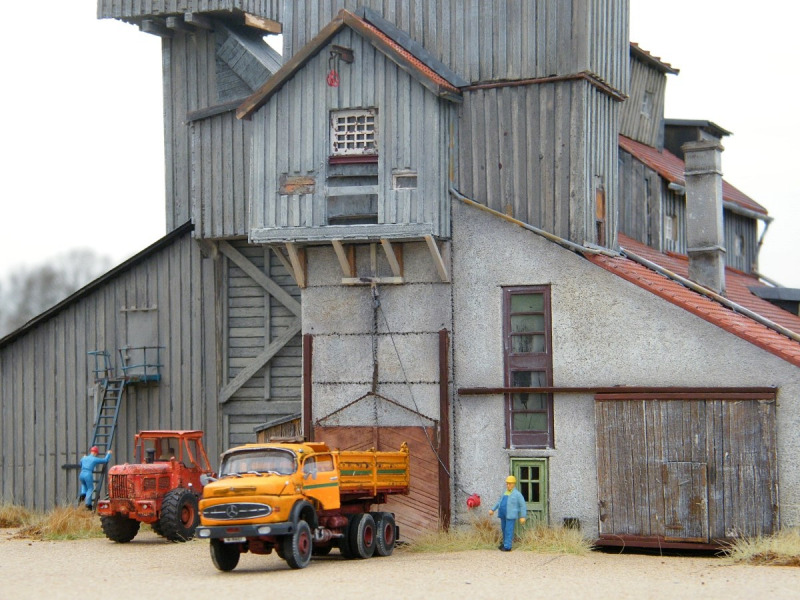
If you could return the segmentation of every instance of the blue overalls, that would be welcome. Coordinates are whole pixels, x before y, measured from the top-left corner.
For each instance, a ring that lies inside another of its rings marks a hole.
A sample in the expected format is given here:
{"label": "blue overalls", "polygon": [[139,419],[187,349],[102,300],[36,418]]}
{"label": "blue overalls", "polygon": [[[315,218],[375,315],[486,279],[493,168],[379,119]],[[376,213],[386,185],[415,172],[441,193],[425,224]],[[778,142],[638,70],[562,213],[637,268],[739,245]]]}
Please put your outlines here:
{"label": "blue overalls", "polygon": [[94,489],[93,475],[96,464],[103,464],[107,463],[110,457],[110,451],[103,459],[89,454],[81,458],[80,463],[81,469],[79,478],[81,489],[80,493],[84,499],[86,507],[92,509],[92,500]]}

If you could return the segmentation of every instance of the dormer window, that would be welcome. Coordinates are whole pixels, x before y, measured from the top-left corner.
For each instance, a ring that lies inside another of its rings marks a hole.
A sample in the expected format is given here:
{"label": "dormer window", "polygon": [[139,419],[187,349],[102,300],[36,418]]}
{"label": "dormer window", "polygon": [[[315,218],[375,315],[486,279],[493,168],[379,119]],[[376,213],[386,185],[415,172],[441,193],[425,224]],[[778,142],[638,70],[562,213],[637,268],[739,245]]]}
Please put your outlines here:
{"label": "dormer window", "polygon": [[331,112],[331,157],[354,157],[377,156],[376,129],[376,109],[355,109],[353,110],[340,110]]}

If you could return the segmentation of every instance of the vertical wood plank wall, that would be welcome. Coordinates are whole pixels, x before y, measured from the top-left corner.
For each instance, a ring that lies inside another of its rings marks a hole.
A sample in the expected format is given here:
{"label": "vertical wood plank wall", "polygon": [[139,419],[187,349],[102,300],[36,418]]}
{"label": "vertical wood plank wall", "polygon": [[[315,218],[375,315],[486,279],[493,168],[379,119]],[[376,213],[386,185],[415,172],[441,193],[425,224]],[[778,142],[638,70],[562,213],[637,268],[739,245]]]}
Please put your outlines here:
{"label": "vertical wood plank wall", "polygon": [[203,258],[188,229],[169,244],[150,253],[75,300],[49,318],[0,347],[0,494],[1,500],[39,509],[76,500],[78,471],[61,469],[65,463],[76,463],[87,450],[92,433],[95,405],[89,390],[93,383],[93,360],[86,353],[100,348],[114,352],[126,344],[127,333],[125,308],[155,307],[159,344],[164,345],[162,381],[156,385],[127,388],[113,449],[115,464],[130,460],[133,434],[144,428],[194,428],[206,430],[209,455],[214,456],[220,451],[216,394],[218,389],[214,261]]}
{"label": "vertical wood plank wall", "polygon": [[152,16],[178,14],[189,12],[197,13],[215,11],[230,11],[234,9],[275,20],[280,21],[280,11],[283,0],[98,0],[98,18],[108,18],[131,19]]}
{"label": "vertical wood plank wall", "polygon": [[[337,88],[327,86],[328,53],[322,50],[292,79],[287,82],[255,116],[252,189],[252,224],[257,228],[322,226],[326,224],[326,173],[330,109],[376,107],[378,111],[379,174],[378,183],[382,203],[378,211],[379,223],[401,224],[412,223],[431,223],[441,235],[449,235],[448,187],[449,183],[448,167],[451,114],[453,109],[448,102],[439,99],[373,47],[367,40],[345,28],[330,43],[354,48],[355,61],[352,65],[340,64],[341,85]],[[313,193],[288,195],[278,193],[282,174],[314,176],[317,181]],[[392,169],[411,169],[417,172],[418,187],[413,190],[392,190]]]}
{"label": "vertical wood plank wall", "polygon": [[[620,123],[620,134],[652,147],[658,147],[663,141],[662,129],[663,125],[665,89],[667,82],[667,76],[657,70],[646,65],[640,61],[632,58],[630,73],[631,82],[629,96],[622,104]],[[649,117],[642,114],[643,99],[646,92],[651,93],[653,103],[651,107],[651,113]]]}
{"label": "vertical wood plank wall", "polygon": [[587,70],[595,73],[616,89],[627,92],[629,51],[628,40],[628,0],[546,0],[534,2],[511,0],[409,0],[402,2],[391,0],[299,0],[286,3],[284,15],[284,53],[287,58],[301,48],[343,8],[354,11],[361,6],[369,7],[407,33],[447,66],[470,82],[504,79],[517,79],[572,74]]}

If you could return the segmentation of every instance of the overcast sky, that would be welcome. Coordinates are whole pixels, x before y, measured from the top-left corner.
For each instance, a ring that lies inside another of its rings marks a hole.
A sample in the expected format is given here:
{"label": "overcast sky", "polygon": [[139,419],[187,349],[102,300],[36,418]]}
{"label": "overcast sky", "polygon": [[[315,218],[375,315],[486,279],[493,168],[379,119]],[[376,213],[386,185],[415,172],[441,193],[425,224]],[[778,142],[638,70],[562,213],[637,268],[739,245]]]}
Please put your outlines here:
{"label": "overcast sky", "polygon": [[[165,234],[160,39],[115,20],[97,21],[95,1],[39,0],[35,16],[25,2],[8,3],[3,13],[6,30],[0,38],[4,73],[0,173],[0,279],[16,266],[37,264],[74,247],[88,246],[121,262]],[[759,270],[784,285],[800,288],[800,191],[798,139],[800,132],[794,71],[800,58],[800,37],[795,30],[800,19],[800,3],[788,0],[762,2],[756,11],[752,2],[741,0],[673,0],[666,2],[631,0],[631,40],[681,71],[667,80],[666,117],[710,120],[734,134],[724,139],[723,168],[725,179],[765,207],[775,219],[766,236]]]}

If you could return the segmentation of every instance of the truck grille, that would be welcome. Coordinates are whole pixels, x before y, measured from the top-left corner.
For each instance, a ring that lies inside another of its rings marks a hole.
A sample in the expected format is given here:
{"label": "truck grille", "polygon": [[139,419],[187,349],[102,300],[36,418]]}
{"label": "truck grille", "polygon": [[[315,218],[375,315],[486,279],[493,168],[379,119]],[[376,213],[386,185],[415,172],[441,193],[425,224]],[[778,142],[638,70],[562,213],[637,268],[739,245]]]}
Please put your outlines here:
{"label": "truck grille", "polygon": [[110,498],[128,498],[128,484],[126,475],[111,475],[110,480],[110,487],[109,492]]}
{"label": "truck grille", "polygon": [[204,518],[215,520],[243,520],[259,518],[270,515],[273,509],[268,505],[257,503],[227,503],[211,506],[206,508],[201,512]]}

